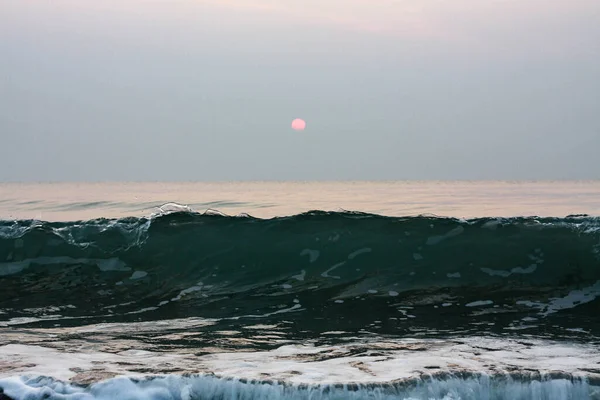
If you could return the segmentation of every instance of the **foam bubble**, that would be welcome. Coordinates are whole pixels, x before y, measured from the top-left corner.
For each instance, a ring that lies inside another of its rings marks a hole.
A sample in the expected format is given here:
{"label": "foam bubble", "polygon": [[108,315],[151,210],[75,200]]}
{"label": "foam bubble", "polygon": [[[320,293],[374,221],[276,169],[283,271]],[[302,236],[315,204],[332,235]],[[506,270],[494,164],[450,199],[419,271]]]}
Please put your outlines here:
{"label": "foam bubble", "polygon": [[310,263],[314,263],[319,258],[320,252],[317,250],[307,249],[305,249],[301,251],[300,255],[302,256],[306,255],[309,257],[309,261]]}
{"label": "foam bubble", "polygon": [[341,279],[341,277],[339,276],[329,275],[329,273],[338,268],[346,264],[345,260],[344,262],[339,263],[334,265],[333,266],[322,273],[321,276],[326,278]]}
{"label": "foam bubble", "polygon": [[306,276],[306,270],[301,270],[300,274],[294,275],[291,277],[299,281],[304,281]]}
{"label": "foam bubble", "polygon": [[353,259],[358,256],[362,254],[368,253],[372,252],[372,249],[367,247],[363,248],[362,248],[353,252],[348,255],[348,259]]}
{"label": "foam bubble", "polygon": [[493,301],[489,300],[482,300],[480,301],[476,301],[469,303],[464,306],[468,307],[477,307],[491,305],[493,304]]}
{"label": "foam bubble", "polygon": [[135,280],[143,278],[147,276],[148,274],[147,272],[139,270],[134,272],[129,279],[131,280]]}

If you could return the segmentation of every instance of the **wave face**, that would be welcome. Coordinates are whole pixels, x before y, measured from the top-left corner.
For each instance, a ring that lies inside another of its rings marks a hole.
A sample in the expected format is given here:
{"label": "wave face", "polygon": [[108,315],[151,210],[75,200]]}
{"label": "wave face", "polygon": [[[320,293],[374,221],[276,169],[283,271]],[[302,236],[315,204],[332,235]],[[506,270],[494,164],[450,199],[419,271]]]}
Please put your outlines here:
{"label": "wave face", "polygon": [[173,399],[444,399],[600,400],[600,352],[600,219],[584,216],[561,218],[488,218],[465,220],[427,216],[400,218],[358,213],[313,212],[287,217],[263,219],[179,210],[145,218],[106,219],[72,222],[0,221],[0,400],[42,399]]}
{"label": "wave face", "polygon": [[593,217],[480,219],[464,220],[423,216],[400,218],[357,213],[312,212],[288,217],[263,219],[183,212],[176,212],[154,217],[56,223],[33,221],[0,221],[0,324],[9,325],[30,322],[68,325],[72,320],[103,321],[153,320],[166,318],[197,317],[234,320],[245,318],[287,319],[307,332],[368,329],[398,334],[417,325],[435,327],[436,331],[526,329],[552,334],[559,318],[561,330],[599,332],[600,282],[600,221]]}

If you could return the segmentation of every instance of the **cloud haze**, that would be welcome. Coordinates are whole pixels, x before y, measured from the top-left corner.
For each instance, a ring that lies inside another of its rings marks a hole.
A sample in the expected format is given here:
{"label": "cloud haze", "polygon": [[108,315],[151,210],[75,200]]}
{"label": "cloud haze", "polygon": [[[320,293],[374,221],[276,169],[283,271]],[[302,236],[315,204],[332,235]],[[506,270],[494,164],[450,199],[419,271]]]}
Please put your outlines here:
{"label": "cloud haze", "polygon": [[[342,0],[292,2],[288,0],[108,0],[100,2],[68,0],[0,0],[0,139],[4,150],[0,160],[0,181],[145,180],[510,179],[600,179],[600,115],[600,3],[596,0],[507,0],[499,1],[455,0],[392,1]],[[289,128],[294,117],[307,120],[307,129],[298,133]]]}

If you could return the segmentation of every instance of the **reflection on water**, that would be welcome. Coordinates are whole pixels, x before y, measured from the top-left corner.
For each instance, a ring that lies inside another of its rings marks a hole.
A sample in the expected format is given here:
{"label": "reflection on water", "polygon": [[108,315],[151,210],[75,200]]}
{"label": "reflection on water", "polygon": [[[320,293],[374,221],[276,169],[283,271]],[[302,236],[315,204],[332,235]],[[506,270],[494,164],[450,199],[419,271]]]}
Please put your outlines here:
{"label": "reflection on water", "polygon": [[563,216],[582,213],[600,216],[600,181],[565,181],[560,182],[296,182],[194,183],[84,183],[0,184],[0,219],[37,219],[57,221],[149,215],[161,204],[174,202],[187,205],[197,211],[216,209],[228,214],[246,213],[263,218],[295,214],[310,210],[352,210],[393,216],[427,214],[458,217],[505,216]]}

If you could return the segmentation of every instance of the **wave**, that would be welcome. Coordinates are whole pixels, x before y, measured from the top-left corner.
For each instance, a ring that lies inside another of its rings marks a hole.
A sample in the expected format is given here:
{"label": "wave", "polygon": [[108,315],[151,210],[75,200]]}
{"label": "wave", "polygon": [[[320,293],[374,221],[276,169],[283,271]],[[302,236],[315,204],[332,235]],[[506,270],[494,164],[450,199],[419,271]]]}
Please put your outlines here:
{"label": "wave", "polygon": [[342,312],[351,313],[358,307],[374,318],[392,312],[401,319],[409,318],[423,307],[443,308],[449,314],[454,307],[458,315],[477,310],[479,316],[502,311],[533,314],[538,318],[577,313],[586,318],[596,318],[589,311],[597,307],[600,294],[600,219],[587,216],[572,216],[564,218],[485,218],[466,220],[428,216],[400,218],[349,212],[312,212],[286,217],[260,219],[247,216],[232,217],[213,213],[200,214],[184,210],[146,218],[104,219],[72,222],[0,221],[0,322],[77,318],[128,319],[197,316],[209,318],[276,317],[282,314],[309,314],[311,318],[327,319]]}
{"label": "wave", "polygon": [[[178,350],[172,347],[174,336],[168,324],[144,323],[78,327],[79,335],[65,332],[53,340],[47,340],[55,330],[42,329],[37,343],[0,345],[0,358],[8,368],[0,369],[0,400],[60,399],[64,400],[125,399],[187,400],[200,399],[430,399],[456,400],[460,399],[595,400],[600,398],[600,370],[594,367],[600,359],[597,345],[586,343],[578,344],[528,338],[492,338],[488,336],[450,339],[385,338],[372,336],[342,345],[318,345],[314,342],[292,343],[266,351],[225,351],[221,348],[213,348],[212,352],[199,354],[196,346],[190,345]],[[138,330],[140,327],[159,331],[153,340],[144,339]],[[125,337],[108,339],[104,334],[112,330],[128,332]],[[187,336],[196,332],[186,329],[180,332]],[[167,349],[160,344],[161,340],[169,342]]]}
{"label": "wave", "polygon": [[399,400],[428,399],[444,400],[449,399],[477,400],[484,399],[507,400],[558,400],[571,399],[584,400],[600,398],[600,387],[592,385],[584,378],[566,377],[554,379],[550,377],[500,376],[490,376],[483,374],[474,377],[439,379],[434,377],[414,380],[409,382],[382,384],[311,385],[290,385],[274,382],[265,382],[234,379],[222,379],[211,376],[171,376],[135,378],[120,377],[108,380],[86,387],[74,386],[45,377],[0,379],[1,398],[8,400],[35,399],[77,399],[86,400],[124,398],[131,399],[169,399],[174,400],[235,399],[255,400],[302,399],[324,400],[359,399]]}

